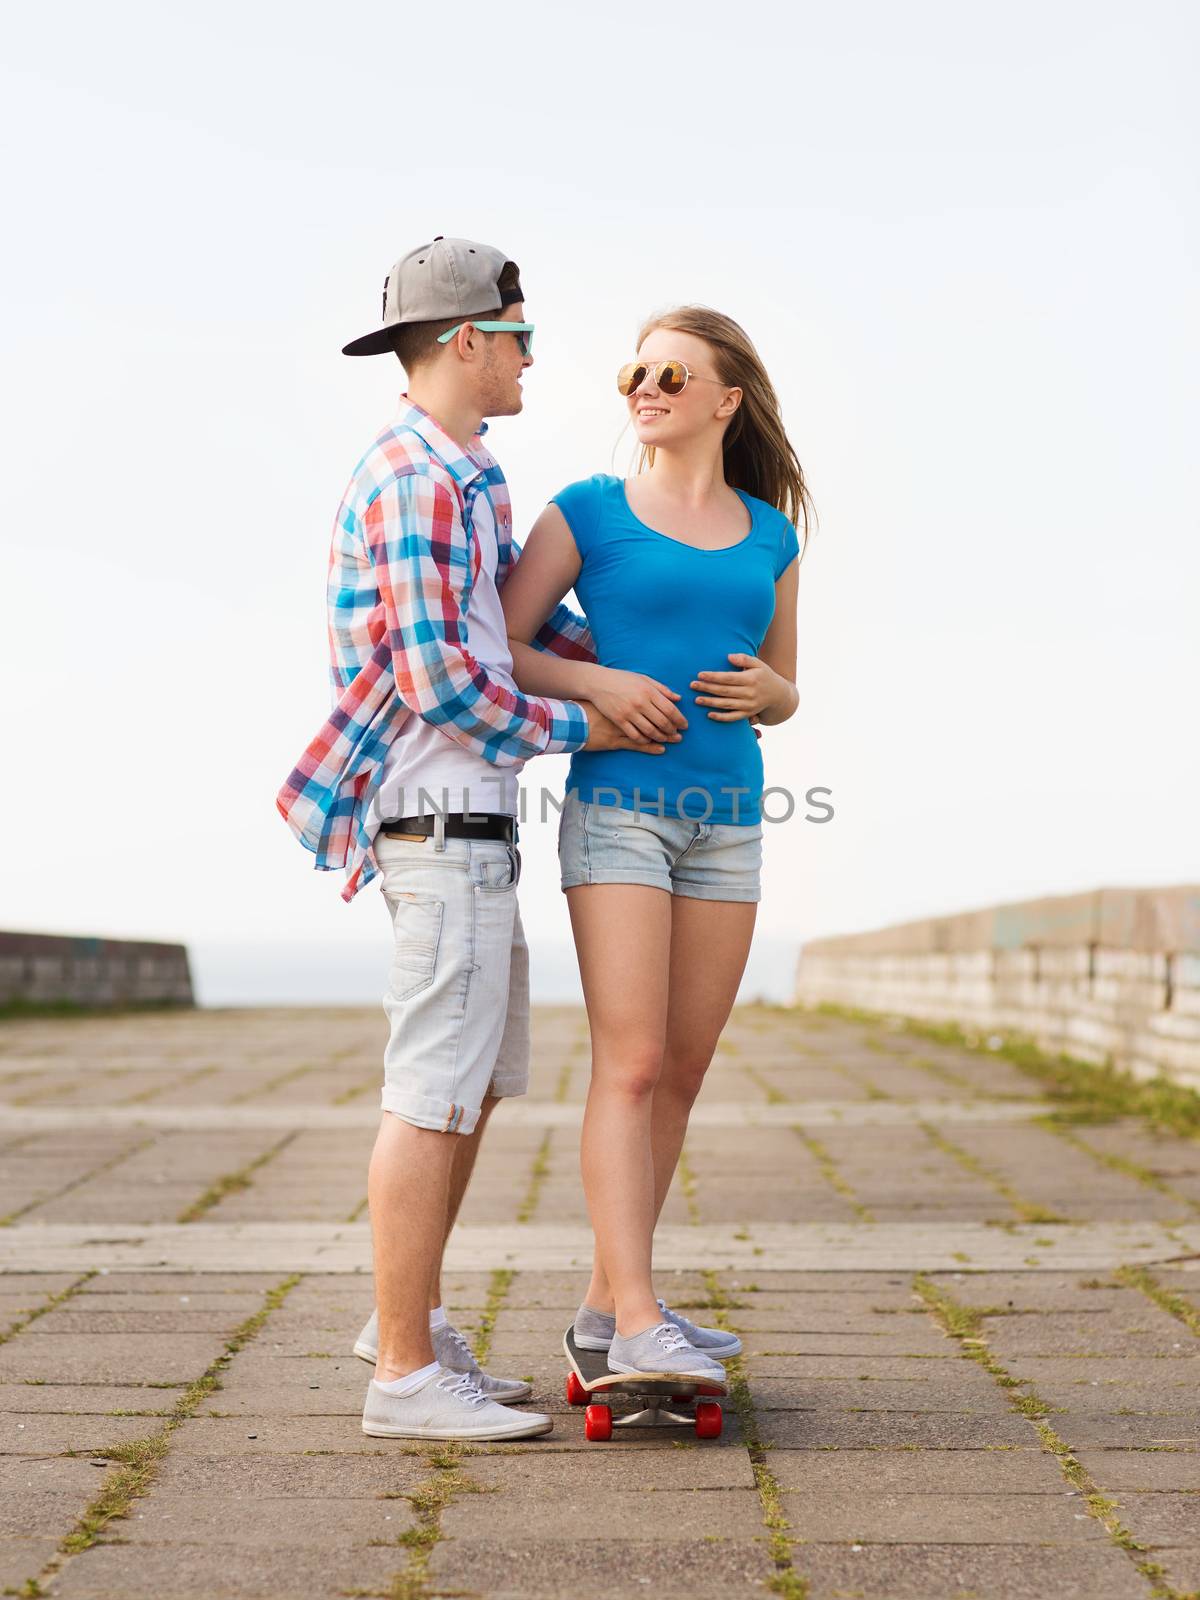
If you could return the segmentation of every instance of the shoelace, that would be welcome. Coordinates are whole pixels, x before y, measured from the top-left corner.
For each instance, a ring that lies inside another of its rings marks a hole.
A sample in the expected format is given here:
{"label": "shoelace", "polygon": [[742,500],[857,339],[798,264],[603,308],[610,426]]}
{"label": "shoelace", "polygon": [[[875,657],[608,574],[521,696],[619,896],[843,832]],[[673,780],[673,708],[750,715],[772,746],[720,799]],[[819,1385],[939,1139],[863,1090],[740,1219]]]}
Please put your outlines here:
{"label": "shoelace", "polygon": [[486,1402],[488,1397],[481,1391],[467,1374],[448,1373],[437,1381],[436,1387],[466,1404],[478,1406]]}
{"label": "shoelace", "polygon": [[682,1331],[670,1323],[665,1322],[654,1329],[654,1335],[662,1350],[666,1353],[672,1353],[678,1350],[689,1348],[688,1342]]}

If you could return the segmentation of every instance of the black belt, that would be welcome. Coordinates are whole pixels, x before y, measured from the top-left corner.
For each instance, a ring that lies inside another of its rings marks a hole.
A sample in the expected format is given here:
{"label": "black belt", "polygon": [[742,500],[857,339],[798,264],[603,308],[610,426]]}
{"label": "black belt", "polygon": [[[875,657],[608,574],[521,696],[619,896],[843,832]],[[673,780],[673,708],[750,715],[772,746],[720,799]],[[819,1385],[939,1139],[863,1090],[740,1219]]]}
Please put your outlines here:
{"label": "black belt", "polygon": [[[444,818],[446,837],[474,839],[499,839],[515,844],[518,838],[516,819],[509,814],[475,814],[447,813]],[[380,823],[380,831],[389,836],[396,833],[420,835],[424,837],[434,837],[437,819],[435,815],[420,816],[386,820]]]}

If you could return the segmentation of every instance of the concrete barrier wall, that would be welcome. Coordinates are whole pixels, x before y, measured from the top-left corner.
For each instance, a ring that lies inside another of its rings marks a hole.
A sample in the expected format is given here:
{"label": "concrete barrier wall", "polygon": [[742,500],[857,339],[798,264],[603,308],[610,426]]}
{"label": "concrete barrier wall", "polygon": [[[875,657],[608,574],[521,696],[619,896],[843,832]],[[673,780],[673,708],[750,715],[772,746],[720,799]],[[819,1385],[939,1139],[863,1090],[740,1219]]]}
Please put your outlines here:
{"label": "concrete barrier wall", "polygon": [[795,999],[802,1004],[830,1003],[927,1021],[1029,1036],[1045,1049],[1116,1066],[1143,1078],[1160,1074],[1200,1089],[1200,885],[1158,889],[1110,889],[1005,905],[805,944],[798,967]]}
{"label": "concrete barrier wall", "polygon": [[194,998],[186,948],[182,945],[0,931],[0,1005],[68,1003],[96,1007],[152,1004],[193,1006]]}

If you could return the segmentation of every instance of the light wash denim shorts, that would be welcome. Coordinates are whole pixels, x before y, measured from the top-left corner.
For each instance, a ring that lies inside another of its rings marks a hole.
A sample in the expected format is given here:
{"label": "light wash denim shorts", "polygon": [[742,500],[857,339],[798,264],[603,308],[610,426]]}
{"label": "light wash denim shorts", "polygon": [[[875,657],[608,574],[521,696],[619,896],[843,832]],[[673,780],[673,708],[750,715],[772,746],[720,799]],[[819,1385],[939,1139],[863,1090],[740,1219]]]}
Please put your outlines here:
{"label": "light wash denim shorts", "polygon": [[558,843],[562,889],[597,883],[641,883],[678,895],[705,900],[758,902],[761,896],[762,825],[715,824],[581,800],[576,790],[569,790],[559,820]]}
{"label": "light wash denim shorts", "polygon": [[389,1021],[381,1107],[415,1126],[466,1135],[474,1131],[484,1097],[526,1093],[529,1077],[529,959],[516,896],[521,867],[520,849],[503,841],[431,837],[423,841],[388,838],[380,832],[372,847],[393,926],[393,955],[383,1006]]}

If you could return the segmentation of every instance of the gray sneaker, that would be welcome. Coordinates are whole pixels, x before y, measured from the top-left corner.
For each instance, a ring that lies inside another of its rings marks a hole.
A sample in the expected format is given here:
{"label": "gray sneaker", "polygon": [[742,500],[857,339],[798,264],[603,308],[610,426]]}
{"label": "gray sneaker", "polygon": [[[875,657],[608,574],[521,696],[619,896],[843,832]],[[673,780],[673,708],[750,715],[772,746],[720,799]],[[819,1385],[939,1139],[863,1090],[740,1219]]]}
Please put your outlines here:
{"label": "gray sneaker", "polygon": [[[469,1376],[478,1388],[489,1398],[508,1405],[527,1400],[532,1396],[532,1386],[524,1381],[495,1377],[481,1369],[468,1343],[458,1330],[449,1324],[431,1333],[434,1356],[443,1368]],[[353,1346],[354,1355],[374,1365],[378,1362],[378,1313],[376,1308]]]}
{"label": "gray sneaker", "polygon": [[608,1368],[613,1373],[636,1373],[643,1376],[684,1377],[725,1385],[726,1379],[724,1369],[715,1361],[693,1348],[678,1329],[671,1322],[663,1322],[629,1338],[614,1335],[608,1354]]}
{"label": "gray sneaker", "polygon": [[658,1304],[666,1320],[680,1330],[691,1345],[713,1359],[720,1361],[728,1360],[742,1353],[743,1345],[739,1337],[728,1330],[697,1325],[671,1309],[659,1298]]}
{"label": "gray sneaker", "polygon": [[578,1348],[595,1351],[608,1351],[616,1332],[616,1320],[614,1315],[598,1312],[583,1303],[576,1314],[573,1326],[574,1338]]}
{"label": "gray sneaker", "polygon": [[[660,1298],[658,1304],[666,1320],[679,1329],[692,1347],[715,1360],[727,1360],[742,1353],[742,1343],[738,1337],[726,1330],[699,1326],[669,1308]],[[578,1348],[597,1351],[609,1351],[616,1331],[615,1317],[594,1310],[585,1304],[580,1307],[574,1322],[574,1337]]]}
{"label": "gray sneaker", "polygon": [[398,1396],[385,1392],[375,1380],[370,1381],[363,1412],[362,1431],[374,1437],[458,1440],[527,1438],[551,1432],[553,1424],[550,1415],[519,1412],[489,1399],[463,1374],[442,1369],[409,1395]]}

